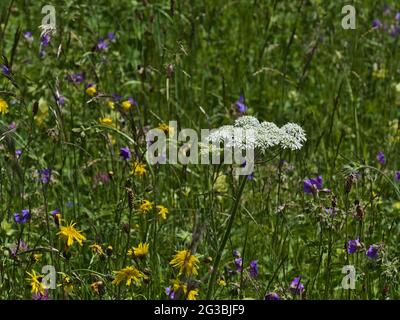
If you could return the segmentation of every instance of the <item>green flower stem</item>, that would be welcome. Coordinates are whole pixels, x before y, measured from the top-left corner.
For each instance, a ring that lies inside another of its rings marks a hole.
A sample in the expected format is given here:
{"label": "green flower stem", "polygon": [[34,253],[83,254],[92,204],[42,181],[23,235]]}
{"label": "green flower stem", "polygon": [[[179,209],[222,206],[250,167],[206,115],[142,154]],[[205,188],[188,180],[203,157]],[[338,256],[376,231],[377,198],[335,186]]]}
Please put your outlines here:
{"label": "green flower stem", "polygon": [[212,271],[209,282],[208,287],[206,298],[208,300],[212,298],[213,289],[217,274],[222,255],[229,237],[237,211],[238,211],[239,204],[245,185],[247,181],[247,176],[241,176],[240,184],[235,199],[235,201],[230,211],[230,216],[227,227],[219,248],[215,259],[213,265]]}

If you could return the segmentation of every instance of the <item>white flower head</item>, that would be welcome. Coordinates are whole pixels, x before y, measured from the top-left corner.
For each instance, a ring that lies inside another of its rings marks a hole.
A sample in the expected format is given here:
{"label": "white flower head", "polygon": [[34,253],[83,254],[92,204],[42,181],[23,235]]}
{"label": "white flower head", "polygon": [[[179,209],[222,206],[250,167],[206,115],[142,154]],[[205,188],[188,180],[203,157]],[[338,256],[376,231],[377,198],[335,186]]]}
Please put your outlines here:
{"label": "white flower head", "polygon": [[302,148],[303,144],[306,140],[306,136],[304,131],[299,125],[292,123],[288,123],[280,128],[271,122],[264,122],[260,123],[255,117],[249,116],[242,116],[235,121],[234,125],[226,125],[212,131],[208,137],[208,141],[219,146],[222,142],[225,148],[237,148],[242,150],[247,149],[258,149],[264,152],[268,149],[276,146],[280,146],[284,149],[298,150]]}
{"label": "white flower head", "polygon": [[302,148],[303,144],[306,140],[306,136],[304,130],[298,125],[294,123],[288,123],[281,128],[281,129],[284,133],[284,134],[281,141],[281,145],[283,149],[290,148],[288,149],[294,150],[298,150]]}
{"label": "white flower head", "polygon": [[257,145],[262,151],[280,144],[281,141],[284,134],[282,130],[273,123],[271,122],[262,122],[257,131]]}
{"label": "white flower head", "polygon": [[246,129],[254,129],[260,126],[260,124],[258,120],[254,117],[250,116],[243,116],[235,120],[234,126],[236,127],[240,127]]}
{"label": "white flower head", "polygon": [[225,148],[230,148],[245,149],[250,148],[254,149],[257,145],[257,138],[256,131],[251,128],[246,128],[233,126],[229,125],[226,125],[212,131],[208,137],[208,141],[219,146],[222,142]]}

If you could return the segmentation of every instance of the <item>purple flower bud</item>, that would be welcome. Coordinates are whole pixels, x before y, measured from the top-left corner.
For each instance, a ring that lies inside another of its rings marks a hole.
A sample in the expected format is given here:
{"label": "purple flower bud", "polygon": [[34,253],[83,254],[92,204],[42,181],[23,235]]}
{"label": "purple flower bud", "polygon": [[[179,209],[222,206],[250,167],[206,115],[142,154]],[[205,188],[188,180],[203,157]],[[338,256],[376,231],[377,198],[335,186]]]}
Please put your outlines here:
{"label": "purple flower bud", "polygon": [[236,268],[237,273],[238,272],[242,271],[242,259],[241,257],[239,258],[234,259],[235,264]]}
{"label": "purple flower bud", "polygon": [[280,296],[276,293],[274,292],[270,292],[266,294],[264,300],[280,300]]}
{"label": "purple flower bud", "polygon": [[133,106],[138,106],[137,100],[136,102],[133,98],[134,97],[129,97],[128,100]]}
{"label": "purple flower bud", "polygon": [[108,32],[107,36],[110,41],[114,41],[116,38],[115,33],[111,32]]}
{"label": "purple flower bud", "polygon": [[22,154],[22,150],[18,149],[17,150],[16,148],[15,153],[17,160],[19,160]]}
{"label": "purple flower bud", "polygon": [[234,258],[239,258],[241,256],[239,251],[237,250],[233,250],[233,254],[232,252]]}
{"label": "purple flower bud", "polygon": [[58,208],[55,209],[49,213],[51,213],[51,215],[55,216],[60,213],[60,209]]}
{"label": "purple flower bud", "polygon": [[377,155],[377,159],[381,165],[384,165],[385,163],[386,162],[384,153],[381,151],[379,151]]}
{"label": "purple flower bud", "polygon": [[129,147],[122,147],[120,150],[120,156],[125,160],[129,160],[131,157],[131,153]]}
{"label": "purple flower bud", "polygon": [[40,42],[42,46],[48,46],[50,42],[51,38],[49,34],[47,33],[46,33],[42,35],[40,39]]}
{"label": "purple flower bud", "polygon": [[353,253],[357,252],[358,249],[361,248],[361,244],[359,240],[359,238],[356,239],[348,241],[347,246],[347,250],[349,254],[353,254]]}
{"label": "purple flower bud", "polygon": [[49,293],[48,289],[45,289],[43,294],[40,292],[32,294],[32,299],[35,300],[48,300],[49,298]]}
{"label": "purple flower bud", "polygon": [[32,32],[28,31],[26,31],[25,33],[24,31],[24,35],[23,33],[25,39],[29,42],[32,42],[33,41],[33,37]]}
{"label": "purple flower bud", "polygon": [[84,79],[84,77],[82,73],[75,73],[73,74],[72,74],[67,77],[69,81],[73,82],[74,84],[78,84],[82,82]]}
{"label": "purple flower bud", "polygon": [[306,179],[303,181],[304,191],[306,193],[312,194],[316,192],[321,189],[323,185],[322,176],[319,176],[313,179]]}
{"label": "purple flower bud", "polygon": [[60,106],[63,106],[65,103],[65,97],[61,95],[58,93],[57,92],[56,101]]}
{"label": "purple flower bud", "polygon": [[7,65],[3,64],[2,66],[1,64],[1,69],[3,74],[8,75],[10,73],[10,69]]}
{"label": "purple flower bud", "polygon": [[15,245],[14,245],[10,248],[12,257],[16,257],[17,253],[21,251],[22,252],[27,251],[29,249],[27,244],[22,240],[18,240],[20,241],[17,241]]}
{"label": "purple flower bud", "polygon": [[254,278],[258,277],[259,272],[258,271],[258,265],[256,260],[254,260],[250,262],[250,268],[249,273],[250,271],[250,276]]}
{"label": "purple flower bud", "polygon": [[399,180],[400,182],[400,171],[397,171],[395,175],[395,176],[398,182]]}
{"label": "purple flower bud", "polygon": [[245,113],[247,111],[247,107],[244,103],[244,97],[241,95],[237,101],[236,100],[235,104],[237,108],[240,113]]}
{"label": "purple flower bud", "polygon": [[300,277],[295,277],[292,281],[290,285],[290,290],[292,293],[293,294],[298,295],[304,292],[304,286],[301,282],[301,277],[299,276]]}
{"label": "purple flower bud", "polygon": [[171,300],[174,300],[175,296],[175,292],[173,291],[171,287],[166,287],[165,291],[168,296]]}
{"label": "purple flower bud", "polygon": [[102,38],[101,37],[98,41],[97,45],[97,49],[100,50],[105,50],[109,47],[108,46],[104,39]]}
{"label": "purple flower bud", "polygon": [[40,177],[40,181],[45,184],[49,183],[51,178],[51,169],[46,168],[46,169],[39,170],[38,173]]}
{"label": "purple flower bud", "polygon": [[116,93],[112,93],[112,98],[113,96],[114,101],[118,102],[119,101],[122,99],[122,96]]}
{"label": "purple flower bud", "polygon": [[325,208],[325,212],[330,215],[332,216],[336,216],[338,209],[336,208]]}
{"label": "purple flower bud", "polygon": [[366,252],[366,256],[370,259],[376,259],[378,256],[379,247],[375,245],[370,245],[368,250]]}
{"label": "purple flower bud", "polygon": [[25,209],[20,212],[22,213],[14,213],[14,221],[17,223],[21,224],[25,224],[30,218],[30,214],[29,210]]}
{"label": "purple flower bud", "polygon": [[378,19],[374,19],[372,23],[372,28],[377,29],[378,29],[382,28],[382,24],[380,20]]}

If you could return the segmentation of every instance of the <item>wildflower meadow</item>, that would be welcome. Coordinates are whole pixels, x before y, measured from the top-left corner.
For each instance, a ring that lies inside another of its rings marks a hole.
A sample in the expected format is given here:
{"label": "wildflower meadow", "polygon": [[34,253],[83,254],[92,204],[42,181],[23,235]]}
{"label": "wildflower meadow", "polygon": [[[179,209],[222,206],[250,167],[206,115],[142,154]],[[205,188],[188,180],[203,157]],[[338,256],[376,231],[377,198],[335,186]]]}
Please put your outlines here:
{"label": "wildflower meadow", "polygon": [[400,5],[399,1],[243,0],[128,0],[66,1],[0,0],[0,300],[400,300]]}

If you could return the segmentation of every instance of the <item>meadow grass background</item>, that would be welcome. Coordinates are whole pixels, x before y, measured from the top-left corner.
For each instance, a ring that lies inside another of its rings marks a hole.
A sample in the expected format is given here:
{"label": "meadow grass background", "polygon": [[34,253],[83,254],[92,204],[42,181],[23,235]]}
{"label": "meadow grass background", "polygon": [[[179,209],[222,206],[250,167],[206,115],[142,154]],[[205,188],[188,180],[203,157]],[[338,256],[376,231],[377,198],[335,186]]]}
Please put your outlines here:
{"label": "meadow grass background", "polygon": [[[180,277],[181,282],[199,291],[198,299],[205,298],[210,274],[238,187],[230,165],[156,165],[141,178],[131,174],[132,162],[121,159],[119,149],[128,145],[134,155],[142,155],[146,147],[143,131],[177,119],[180,128],[212,128],[231,123],[240,115],[234,104],[242,94],[248,107],[246,114],[281,125],[295,121],[305,129],[308,140],[300,152],[272,152],[265,162],[256,166],[253,180],[247,182],[229,240],[223,254],[212,299],[264,299],[266,292],[275,292],[283,299],[396,299],[400,298],[399,185],[394,173],[400,169],[399,145],[400,81],[399,36],[393,37],[383,28],[371,29],[372,20],[379,19],[390,25],[400,8],[396,1],[142,1],[55,1],[57,28],[43,57],[39,56],[41,9],[45,1],[3,1],[0,5],[1,22],[0,43],[3,64],[11,65],[11,74],[0,77],[0,97],[9,104],[9,113],[0,115],[0,299],[32,299],[27,273],[49,264],[56,267],[58,288],[49,292],[49,299],[168,299],[165,289],[179,274],[169,263],[177,250],[191,249],[200,259],[198,276]],[[87,239],[80,247],[76,242],[66,254],[50,211],[60,207],[63,220],[75,222]],[[132,264],[149,276],[140,286],[113,285],[113,271]],[[127,112],[108,108],[111,93],[133,98],[139,103]],[[303,181],[320,175],[330,192],[313,195],[303,192]],[[144,198],[169,209],[166,221],[157,218],[155,212],[141,214],[138,208]],[[341,7],[352,3],[357,11],[356,30],[343,30]],[[357,277],[355,290],[342,290],[342,266],[355,265]],[[144,259],[133,261],[125,252],[140,242],[149,242],[150,251]],[[15,223],[12,214],[28,208],[32,217],[25,225]],[[117,35],[106,51],[96,49],[99,38],[106,38],[109,31]],[[289,290],[290,282],[299,275],[305,291],[299,296]],[[347,254],[346,243],[359,236],[363,246],[356,253]],[[21,238],[31,251],[12,254],[10,248]],[[364,254],[371,244],[381,245],[378,259],[370,259]],[[41,184],[37,170],[52,168],[51,182]],[[66,75],[84,72],[85,82],[76,85],[67,80]],[[241,253],[244,268],[237,273],[232,252],[235,248]],[[95,243],[113,249],[104,255],[93,253],[89,246]],[[94,99],[86,94],[84,85],[90,82],[96,85],[98,97]],[[253,278],[249,272],[249,262],[257,259],[259,275]],[[98,124],[100,117],[111,117],[118,128]],[[336,197],[337,211],[335,217],[325,213]],[[56,89],[67,99],[63,107],[55,101]],[[90,286],[99,280],[104,287],[99,294]],[[377,159],[378,151],[384,151],[386,162],[383,166]],[[34,41],[30,44],[22,35],[32,30]],[[365,214],[358,220],[356,200]],[[393,7],[385,16],[384,3]],[[350,193],[346,188],[354,175]],[[23,150],[20,157],[15,155],[15,149]],[[8,129],[13,121],[16,129]]]}

